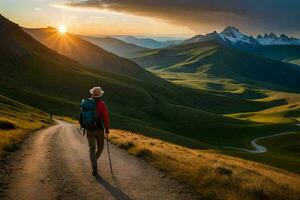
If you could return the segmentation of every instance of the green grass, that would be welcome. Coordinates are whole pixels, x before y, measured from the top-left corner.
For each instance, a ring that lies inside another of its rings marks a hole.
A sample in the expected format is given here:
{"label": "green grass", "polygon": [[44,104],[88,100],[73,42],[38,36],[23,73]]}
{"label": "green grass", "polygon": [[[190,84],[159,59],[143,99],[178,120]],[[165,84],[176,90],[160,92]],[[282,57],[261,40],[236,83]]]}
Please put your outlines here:
{"label": "green grass", "polygon": [[[282,105],[282,102],[257,102],[250,100],[230,97],[180,86],[163,80],[144,70],[143,76],[136,78],[94,69],[86,68],[79,64],[46,48],[26,34],[17,26],[4,23],[11,35],[5,35],[0,49],[4,57],[0,59],[1,66],[0,93],[8,97],[38,108],[46,112],[52,112],[57,115],[67,115],[73,117],[78,115],[81,98],[88,96],[89,89],[96,85],[101,85],[105,92],[104,98],[111,112],[112,127],[138,131],[142,130],[146,134],[169,140],[179,144],[187,145],[191,139],[190,146],[195,147],[209,140],[202,141],[202,134],[213,126],[221,128],[209,132],[212,137],[221,130],[234,127],[253,123],[225,116],[222,114],[260,110],[272,107],[274,103]],[[6,48],[16,42],[25,54],[17,55],[14,49]],[[143,78],[145,73],[149,78]],[[188,136],[186,140],[181,139]]]}
{"label": "green grass", "polygon": [[[262,154],[254,154],[238,151],[233,151],[225,150],[219,147],[227,146],[244,147],[252,149],[251,140],[261,136],[271,135],[282,132],[293,131],[299,132],[299,126],[294,125],[299,123],[300,109],[300,95],[297,93],[292,93],[267,90],[236,82],[229,79],[224,79],[205,76],[200,73],[184,73],[150,70],[154,73],[165,79],[182,86],[192,88],[211,93],[238,99],[247,99],[256,102],[263,102],[273,104],[270,108],[259,111],[244,112],[238,113],[225,114],[225,116],[242,120],[246,122],[251,122],[254,124],[239,124],[235,123],[229,124],[218,123],[215,117],[212,123],[206,122],[200,127],[195,127],[194,131],[188,132],[182,131],[185,136],[210,144],[224,153],[267,164],[298,173],[300,173],[299,168],[300,159],[299,155],[300,151],[297,147],[289,151],[280,150],[281,146],[292,144],[299,141],[292,135],[281,136],[277,141],[279,143],[270,145],[267,141],[260,141],[269,148],[269,152]],[[210,120],[209,114],[204,114],[203,116]]]}
{"label": "green grass", "polygon": [[[274,123],[258,122],[252,118],[248,119],[234,115],[244,113],[261,113],[268,109],[276,107],[290,105],[290,100],[283,97],[271,97],[269,91],[227,78],[213,77],[200,71],[193,77],[192,81],[176,74],[177,78],[173,83],[164,80],[141,68],[135,71],[136,67],[128,69],[129,74],[115,73],[97,69],[88,68],[43,46],[21,30],[18,26],[4,20],[0,18],[0,25],[6,28],[0,30],[3,37],[0,43],[0,94],[22,103],[39,109],[47,113],[52,112],[56,115],[64,115],[74,118],[78,117],[81,98],[89,96],[88,91],[93,86],[100,85],[105,91],[104,99],[110,111],[112,128],[116,128],[140,132],[146,135],[162,139],[174,143],[195,148],[204,148],[218,147],[226,145],[242,147],[249,147],[249,141],[255,137],[293,130],[299,131],[300,127],[297,127],[290,123]],[[206,58],[216,54],[214,47],[190,52],[194,57],[189,61],[194,67],[198,65],[199,58]],[[185,46],[186,49],[179,49],[183,54],[191,46]],[[172,58],[173,52],[166,51]],[[155,55],[160,50],[153,50]],[[206,69],[212,66],[204,65]],[[175,82],[180,79],[180,83]],[[293,117],[297,118],[297,113]],[[188,66],[179,66],[184,68]],[[185,72],[184,76],[188,77]],[[193,62],[196,58],[197,62]]]}
{"label": "green grass", "polygon": [[268,148],[268,150],[266,153],[258,154],[254,154],[243,152],[236,151],[230,152],[224,152],[230,155],[241,157],[245,159],[251,160],[263,163],[280,168],[293,172],[300,174],[300,132],[283,135],[258,141],[257,143],[264,146]]}
{"label": "green grass", "polygon": [[247,53],[237,50],[227,48],[215,42],[204,42],[202,43],[195,43],[175,46],[158,50],[153,50],[143,51],[137,54],[133,60],[142,66],[151,70],[154,70],[168,72],[193,73],[200,73],[207,76],[215,78],[230,79],[239,83],[248,84],[267,89],[289,91],[299,91],[300,79],[300,72],[292,65],[256,55],[252,53]]}
{"label": "green grass", "polygon": [[[140,157],[169,176],[194,187],[201,197],[201,199],[231,199],[247,199],[251,200],[264,199],[295,199],[299,196],[300,188],[299,175],[287,172],[279,169],[226,155],[223,155],[218,152],[211,150],[196,150],[183,147],[172,144],[159,140],[143,136],[141,134],[128,132],[121,130],[112,130],[109,136],[110,141],[134,156]],[[295,140],[294,144],[297,144]],[[280,145],[280,142],[276,143]]]}

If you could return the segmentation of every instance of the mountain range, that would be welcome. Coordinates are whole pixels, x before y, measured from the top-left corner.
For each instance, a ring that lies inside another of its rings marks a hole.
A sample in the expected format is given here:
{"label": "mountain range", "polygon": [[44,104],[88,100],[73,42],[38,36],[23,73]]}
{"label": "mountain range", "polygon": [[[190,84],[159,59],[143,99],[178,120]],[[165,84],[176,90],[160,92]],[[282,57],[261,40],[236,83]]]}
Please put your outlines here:
{"label": "mountain range", "polygon": [[228,47],[234,47],[238,48],[243,49],[255,48],[261,45],[256,39],[251,36],[246,36],[248,35],[243,34],[237,29],[233,27],[226,27],[221,33],[217,33],[215,30],[213,33],[209,33],[205,35],[198,35],[186,40],[182,42],[182,44],[186,44],[202,42],[215,41]]}
{"label": "mountain range", "polygon": [[168,46],[177,44],[181,42],[181,40],[172,40],[162,41],[162,42],[149,38],[139,38],[131,36],[118,36],[120,37],[116,37],[119,39],[130,44],[134,44],[141,47],[153,49],[159,48],[163,48]]}
{"label": "mountain range", "polygon": [[281,90],[300,91],[300,71],[296,69],[296,66],[278,61],[268,58],[268,56],[262,49],[259,56],[253,53],[241,51],[238,49],[230,48],[222,42],[214,41],[201,41],[203,42],[191,43],[185,43],[172,47],[160,49],[142,51],[132,60],[144,67],[155,71],[199,74],[200,73],[212,78],[224,78],[232,80],[238,83],[249,84],[257,87]]}
{"label": "mountain range", "polygon": [[[297,62],[299,46],[282,45],[259,46],[255,51],[242,51],[237,48],[232,48],[218,41],[208,41],[171,45],[158,49],[151,49],[131,45],[115,39],[107,38],[101,44],[91,39],[70,33],[61,34],[54,28],[34,29],[24,29],[0,15],[0,95],[1,107],[10,108],[4,99],[11,99],[11,102],[17,102],[37,108],[46,113],[78,117],[81,99],[90,95],[88,91],[91,87],[100,85],[105,92],[103,99],[109,108],[112,128],[125,129],[185,146],[196,148],[210,147],[224,152],[223,146],[229,146],[249,148],[249,142],[254,138],[286,131],[298,131],[299,127],[295,125],[300,106],[297,94],[300,89],[300,71],[297,65],[289,64],[284,62]],[[286,151],[268,157],[264,154],[260,159],[271,164],[275,162],[280,166],[295,168],[297,161],[293,156],[287,160]],[[112,51],[117,51],[118,45],[122,46],[133,47],[134,62],[116,55]],[[239,36],[243,42],[251,42],[252,38],[248,38],[234,30],[223,32],[222,37],[231,37],[230,42],[234,42],[234,37]],[[112,47],[115,42],[117,46],[109,52],[105,48],[101,48],[105,43],[107,49]],[[35,120],[30,113],[25,113],[27,118]],[[293,151],[288,140],[284,144]],[[160,73],[165,73],[169,78],[163,77]]]}
{"label": "mountain range", "polygon": [[284,34],[281,34],[279,37],[275,34],[274,33],[270,33],[270,34],[259,35],[257,36],[257,40],[260,44],[265,45],[300,45],[300,39],[295,38],[293,37],[289,37]]}
{"label": "mountain range", "polygon": [[138,52],[143,50],[147,50],[147,48],[135,45],[135,44],[128,43],[123,41],[122,40],[111,37],[101,37],[83,36],[78,36],[85,40],[106,50],[122,57],[129,58],[133,56]]}
{"label": "mountain range", "polygon": [[182,44],[196,43],[199,42],[215,41],[224,45],[228,47],[241,49],[244,50],[252,50],[257,48],[257,47],[269,45],[300,45],[300,40],[292,37],[289,37],[283,34],[279,37],[278,37],[273,33],[263,35],[265,36],[259,35],[255,38],[252,36],[250,36],[240,32],[237,28],[231,26],[227,26],[222,32],[218,33],[215,31],[211,33],[209,33],[205,35],[197,35],[189,39],[183,41]]}
{"label": "mountain range", "polygon": [[[213,144],[217,144],[209,135],[219,134],[217,127],[227,127],[228,131],[236,126],[238,132],[243,132],[241,124],[253,124],[224,116],[223,113],[231,113],[258,110],[269,108],[275,104],[281,104],[281,102],[274,101],[266,102],[258,102],[245,99],[227,97],[179,86],[158,77],[130,61],[107,52],[94,45],[80,39],[75,35],[67,33],[64,45],[71,45],[73,51],[89,52],[89,47],[100,56],[112,56],[112,58],[101,60],[102,65],[112,66],[111,68],[95,66],[91,63],[87,66],[83,65],[85,59],[81,60],[81,52],[75,52],[78,57],[76,61],[72,60],[73,54],[68,57],[58,53],[65,52],[55,48],[52,43],[48,42],[44,45],[34,38],[42,40],[53,35],[44,30],[34,30],[34,37],[28,34],[18,25],[0,16],[0,64],[0,94],[9,98],[40,109],[46,112],[52,112],[57,115],[77,116],[79,109],[79,104],[81,99],[88,96],[89,88],[99,84],[105,91],[104,99],[110,109],[112,123],[112,127],[140,131],[147,135],[183,145],[196,147],[203,146],[204,141]],[[122,66],[127,68],[121,69],[114,66]],[[119,65],[121,62],[128,65]],[[93,52],[90,52],[93,59]],[[225,135],[230,133],[225,131]],[[237,144],[239,139],[236,137]]]}

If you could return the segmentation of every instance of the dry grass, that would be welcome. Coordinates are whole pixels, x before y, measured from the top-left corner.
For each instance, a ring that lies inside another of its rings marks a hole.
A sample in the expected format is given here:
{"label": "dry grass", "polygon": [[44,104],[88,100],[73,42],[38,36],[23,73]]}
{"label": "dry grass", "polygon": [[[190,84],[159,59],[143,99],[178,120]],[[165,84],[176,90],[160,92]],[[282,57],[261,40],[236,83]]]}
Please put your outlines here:
{"label": "dry grass", "polygon": [[279,199],[300,199],[300,175],[294,174],[265,165],[220,154],[211,150],[195,150],[171,144],[155,139],[148,138],[144,136],[120,130],[113,130],[110,135],[110,141],[122,148],[127,150],[130,154],[141,157],[148,161],[157,168],[164,171],[170,176],[178,180],[194,186],[203,199],[229,199],[227,200],[242,199],[248,200],[255,199],[270,199],[274,200]]}
{"label": "dry grass", "polygon": [[66,116],[54,116],[56,120],[57,119],[73,124],[77,124],[78,123],[78,119],[76,119]]}
{"label": "dry grass", "polygon": [[25,105],[0,95],[0,157],[7,152],[15,150],[19,145],[22,140],[32,131],[51,125],[52,123],[47,114],[44,113],[39,110]]}

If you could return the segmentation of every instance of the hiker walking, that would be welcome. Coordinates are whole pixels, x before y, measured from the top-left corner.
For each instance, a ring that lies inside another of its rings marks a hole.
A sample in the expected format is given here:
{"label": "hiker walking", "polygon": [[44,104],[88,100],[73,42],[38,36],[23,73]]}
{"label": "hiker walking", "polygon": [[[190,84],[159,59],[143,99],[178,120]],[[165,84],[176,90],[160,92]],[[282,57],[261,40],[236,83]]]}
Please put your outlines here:
{"label": "hiker walking", "polygon": [[82,99],[81,107],[80,124],[86,131],[87,138],[89,146],[90,158],[91,163],[92,167],[92,176],[98,176],[97,167],[97,162],[103,150],[104,146],[104,128],[106,134],[109,134],[109,116],[107,108],[103,100],[99,99],[105,92],[99,87],[95,87],[90,90],[91,97],[86,99]]}

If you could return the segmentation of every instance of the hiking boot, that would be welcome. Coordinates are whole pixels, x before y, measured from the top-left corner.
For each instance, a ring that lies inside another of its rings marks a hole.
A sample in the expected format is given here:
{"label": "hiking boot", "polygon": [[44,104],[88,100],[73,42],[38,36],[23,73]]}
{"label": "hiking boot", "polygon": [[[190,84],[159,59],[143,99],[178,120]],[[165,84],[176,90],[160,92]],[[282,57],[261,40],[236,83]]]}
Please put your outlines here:
{"label": "hiking boot", "polygon": [[98,167],[93,167],[92,175],[95,176],[97,176],[98,175],[97,168]]}

